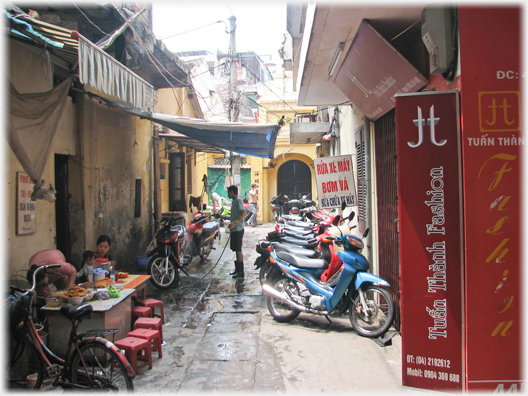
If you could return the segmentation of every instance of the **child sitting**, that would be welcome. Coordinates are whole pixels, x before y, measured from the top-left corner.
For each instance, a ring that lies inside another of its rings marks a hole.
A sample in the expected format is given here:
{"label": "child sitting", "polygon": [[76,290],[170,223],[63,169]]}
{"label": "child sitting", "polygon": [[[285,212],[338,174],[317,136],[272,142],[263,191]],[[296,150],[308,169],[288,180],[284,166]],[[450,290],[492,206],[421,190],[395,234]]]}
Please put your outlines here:
{"label": "child sitting", "polygon": [[85,282],[89,280],[93,281],[93,265],[95,261],[95,255],[93,251],[85,251],[83,254],[83,260],[82,262],[83,266],[79,272],[77,273],[77,277],[80,278],[81,283]]}

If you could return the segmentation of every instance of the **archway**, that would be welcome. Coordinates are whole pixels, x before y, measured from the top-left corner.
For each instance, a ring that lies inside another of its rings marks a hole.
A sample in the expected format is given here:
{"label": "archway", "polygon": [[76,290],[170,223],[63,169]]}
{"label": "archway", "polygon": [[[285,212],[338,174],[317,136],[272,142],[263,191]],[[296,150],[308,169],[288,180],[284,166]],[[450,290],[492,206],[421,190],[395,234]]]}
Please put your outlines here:
{"label": "archway", "polygon": [[277,178],[277,190],[279,195],[280,193],[287,195],[290,199],[299,198],[303,195],[309,194],[312,190],[311,171],[308,165],[299,160],[289,160],[279,167]]}

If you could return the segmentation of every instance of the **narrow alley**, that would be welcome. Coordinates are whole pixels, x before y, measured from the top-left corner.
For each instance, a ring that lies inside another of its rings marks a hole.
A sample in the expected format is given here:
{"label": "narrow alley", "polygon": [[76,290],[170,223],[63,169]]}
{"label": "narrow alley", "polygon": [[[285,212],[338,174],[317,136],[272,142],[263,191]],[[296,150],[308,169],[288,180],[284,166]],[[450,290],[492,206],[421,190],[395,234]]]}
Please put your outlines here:
{"label": "narrow alley", "polygon": [[273,229],[271,223],[252,228],[246,227],[244,243],[245,280],[233,280],[229,274],[233,266],[234,253],[228,247],[222,252],[230,234],[223,233],[221,243],[203,263],[197,256],[186,269],[189,275],[181,274],[179,285],[170,290],[159,290],[148,284],[147,296],[163,300],[166,323],[163,327],[163,335],[166,345],[163,349],[163,357],[159,359],[155,352],[153,369],[141,369],[134,382],[135,390],[139,392],[192,392],[209,391],[232,392],[330,392],[335,393],[348,392],[403,392],[401,384],[401,359],[400,336],[394,337],[390,346],[381,347],[372,340],[361,337],[353,330],[347,317],[331,316],[331,325],[324,317],[302,314],[291,323],[282,324],[274,321],[268,311],[258,278],[258,272],[252,267],[256,258],[255,243]]}

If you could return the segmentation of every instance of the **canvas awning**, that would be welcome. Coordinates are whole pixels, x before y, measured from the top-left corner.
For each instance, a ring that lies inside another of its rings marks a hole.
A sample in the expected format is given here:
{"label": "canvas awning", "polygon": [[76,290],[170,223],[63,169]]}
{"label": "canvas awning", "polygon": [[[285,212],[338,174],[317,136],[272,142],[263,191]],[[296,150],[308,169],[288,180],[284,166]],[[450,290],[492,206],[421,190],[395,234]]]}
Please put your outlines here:
{"label": "canvas awning", "polygon": [[225,152],[219,148],[188,137],[184,135],[177,133],[159,133],[159,137],[165,138],[170,140],[176,143],[181,146],[185,146],[193,149],[196,151],[210,153],[224,154]]}
{"label": "canvas awning", "polygon": [[273,159],[276,139],[280,128],[278,124],[255,124],[224,122],[211,122],[206,120],[156,113],[147,112],[132,108],[126,104],[90,93],[87,94],[95,98],[112,108],[117,109],[160,124],[193,139],[218,148],[239,153],[257,157]]}
{"label": "canvas awning", "polygon": [[78,67],[79,79],[83,84],[90,85],[98,90],[145,111],[151,111],[153,107],[154,89],[170,87],[193,87],[188,80],[188,70],[184,63],[168,51],[164,45],[158,40],[154,45],[153,56],[146,57],[140,69],[152,79],[152,84],[145,80],[104,51],[125,29],[127,25],[141,14],[140,12],[130,18],[110,35],[106,37],[97,44],[91,42],[76,31],[48,23],[31,17],[15,6],[11,6],[8,11],[2,10],[6,18],[5,25],[10,34],[11,38],[17,40],[30,49],[41,54],[43,46],[51,60],[69,73],[74,73]]}

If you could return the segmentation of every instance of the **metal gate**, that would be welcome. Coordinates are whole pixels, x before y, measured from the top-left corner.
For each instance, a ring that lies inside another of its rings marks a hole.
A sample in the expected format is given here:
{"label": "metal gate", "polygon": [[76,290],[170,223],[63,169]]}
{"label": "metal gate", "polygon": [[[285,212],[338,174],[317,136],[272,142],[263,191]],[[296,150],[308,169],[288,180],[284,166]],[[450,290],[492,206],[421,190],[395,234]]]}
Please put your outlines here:
{"label": "metal gate", "polygon": [[400,274],[399,251],[398,210],[397,165],[395,111],[391,110],[390,112],[375,122],[375,146],[378,213],[379,257],[379,264],[380,276],[390,283],[390,291],[396,304],[396,313],[394,321],[395,328],[399,331],[401,323],[400,308]]}
{"label": "metal gate", "polygon": [[302,195],[306,195],[312,191],[311,178],[311,172],[309,166],[299,160],[291,160],[284,163],[278,170],[278,193],[282,193],[288,195],[289,199],[294,199],[301,198]]}

